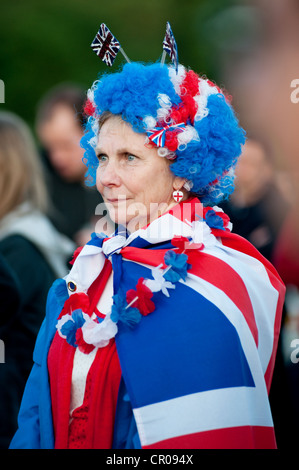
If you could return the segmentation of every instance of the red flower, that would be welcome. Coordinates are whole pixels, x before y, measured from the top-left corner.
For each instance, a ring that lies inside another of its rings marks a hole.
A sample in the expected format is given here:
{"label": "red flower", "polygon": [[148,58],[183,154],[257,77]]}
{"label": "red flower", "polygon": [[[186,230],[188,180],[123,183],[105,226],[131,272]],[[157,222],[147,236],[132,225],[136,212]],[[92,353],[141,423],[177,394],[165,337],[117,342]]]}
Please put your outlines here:
{"label": "red flower", "polygon": [[[201,250],[205,247],[203,243],[196,243],[198,244],[192,243],[190,246],[190,241],[185,237],[174,237],[171,241],[172,245],[178,248],[178,251],[175,253],[180,254],[184,251],[191,250]],[[190,256],[187,254],[186,252],[187,256]]]}
{"label": "red flower", "polygon": [[175,252],[178,253],[180,253],[179,254],[186,250],[190,244],[188,238],[184,237],[176,237],[176,236],[172,238],[171,243],[174,247],[178,248],[179,249]]}
{"label": "red flower", "polygon": [[78,328],[76,334],[76,344],[77,344],[80,351],[85,354],[89,354],[95,347],[94,345],[86,343],[83,337],[82,328]]}
{"label": "red flower", "polygon": [[141,314],[145,316],[155,310],[155,303],[150,300],[153,296],[153,292],[144,284],[143,285],[144,278],[139,278],[138,282],[136,286],[136,292],[133,288],[127,291],[126,298],[128,304],[133,301],[137,296],[138,298],[131,306],[137,307]]}
{"label": "red flower", "polygon": [[223,212],[216,212],[217,215],[222,218],[224,227],[226,231],[229,231],[228,226],[228,225],[230,221],[230,219],[228,215]]}
{"label": "red flower", "polygon": [[76,259],[82,250],[83,248],[83,246],[79,247],[74,251],[73,257],[71,261],[69,261],[69,264],[73,265]]}
{"label": "red flower", "polygon": [[81,309],[84,313],[87,313],[90,304],[89,299],[89,297],[84,293],[75,293],[77,294],[73,294],[65,301],[64,306],[58,318],[60,318],[64,315],[66,314],[70,314],[77,309]]}
{"label": "red flower", "polygon": [[203,217],[205,220],[206,213],[211,210],[213,210],[212,207],[208,206],[204,207],[203,208]]}

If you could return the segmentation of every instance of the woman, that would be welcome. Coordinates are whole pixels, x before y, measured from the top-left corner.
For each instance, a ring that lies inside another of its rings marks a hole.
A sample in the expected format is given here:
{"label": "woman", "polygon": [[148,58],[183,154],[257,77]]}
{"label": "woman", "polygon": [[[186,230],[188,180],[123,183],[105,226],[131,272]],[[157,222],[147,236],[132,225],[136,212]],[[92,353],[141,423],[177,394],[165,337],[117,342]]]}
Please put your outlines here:
{"label": "woman", "polygon": [[1,300],[1,339],[5,345],[5,363],[0,366],[0,414],[1,418],[0,433],[0,448],[7,448],[17,428],[17,417],[25,385],[33,364],[32,355],[36,338],[44,317],[47,295],[50,287],[56,278],[67,274],[67,262],[74,248],[74,244],[58,233],[50,223],[45,214],[47,206],[47,194],[39,159],[30,130],[22,119],[10,112],[0,112],[0,253],[11,272],[11,288],[6,291],[6,301]]}
{"label": "woman", "polygon": [[35,364],[28,382],[19,417],[19,429],[10,446],[36,448],[234,448],[275,447],[275,439],[268,399],[277,343],[284,287],[274,268],[245,240],[231,233],[231,224],[221,209],[210,207],[233,191],[233,172],[244,138],[228,100],[217,86],[180,65],[177,73],[171,65],[127,63],[120,72],[102,77],[89,91],[85,111],[89,117],[82,145],[85,149],[89,184],[96,184],[107,206],[112,220],[119,225],[116,234],[110,238],[94,233],[90,242],[76,255],[72,270],[65,278],[56,282],[50,292],[46,317],[35,350]]}

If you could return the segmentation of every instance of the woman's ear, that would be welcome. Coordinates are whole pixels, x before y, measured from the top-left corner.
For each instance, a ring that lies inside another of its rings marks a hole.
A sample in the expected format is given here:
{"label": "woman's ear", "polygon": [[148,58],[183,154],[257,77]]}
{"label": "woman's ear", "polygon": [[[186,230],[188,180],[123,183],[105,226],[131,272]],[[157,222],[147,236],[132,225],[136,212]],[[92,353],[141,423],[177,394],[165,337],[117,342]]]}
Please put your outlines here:
{"label": "woman's ear", "polygon": [[180,191],[184,194],[183,199],[184,200],[188,199],[190,194],[190,189],[191,189],[186,178],[179,177],[175,177],[173,184],[173,187],[174,191]]}
{"label": "woman's ear", "polygon": [[176,176],[174,179],[173,184],[173,189],[176,190],[182,190],[184,189],[184,185],[186,182],[186,178],[184,178]]}

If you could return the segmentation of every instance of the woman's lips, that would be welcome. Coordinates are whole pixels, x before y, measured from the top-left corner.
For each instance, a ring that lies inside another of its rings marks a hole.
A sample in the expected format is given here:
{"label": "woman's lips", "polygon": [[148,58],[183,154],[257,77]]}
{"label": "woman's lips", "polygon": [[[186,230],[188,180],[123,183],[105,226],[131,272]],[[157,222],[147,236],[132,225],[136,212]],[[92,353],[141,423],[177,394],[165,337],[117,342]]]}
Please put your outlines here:
{"label": "woman's lips", "polygon": [[113,204],[118,203],[125,202],[129,199],[131,198],[107,198],[106,201]]}

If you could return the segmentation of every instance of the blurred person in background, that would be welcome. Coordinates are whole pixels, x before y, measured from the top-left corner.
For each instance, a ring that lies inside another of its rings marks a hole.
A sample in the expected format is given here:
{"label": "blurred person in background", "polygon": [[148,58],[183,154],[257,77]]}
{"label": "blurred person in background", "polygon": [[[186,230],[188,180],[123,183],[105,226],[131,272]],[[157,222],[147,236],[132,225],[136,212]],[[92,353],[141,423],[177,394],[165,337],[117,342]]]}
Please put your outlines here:
{"label": "blurred person in background", "polygon": [[[288,191],[283,184],[282,178],[276,173],[274,165],[264,144],[255,138],[248,138],[244,146],[236,167],[235,192],[221,206],[229,216],[235,232],[249,240],[268,260],[272,262],[277,252],[277,244],[281,237],[282,228],[287,219],[290,206]],[[293,425],[292,409],[290,403],[292,392],[287,385],[287,374],[284,363],[283,342],[279,338],[276,360],[270,396],[272,410],[276,431],[278,446],[285,445],[285,430],[290,429]],[[283,308],[282,325],[285,321],[286,310]]]}
{"label": "blurred person in background", "polygon": [[1,339],[5,345],[5,363],[0,366],[0,447],[6,448],[17,427],[17,415],[25,384],[32,365],[32,355],[37,333],[44,317],[47,294],[50,286],[56,278],[66,275],[68,270],[67,262],[74,248],[74,243],[56,230],[44,214],[47,208],[48,200],[40,161],[31,132],[24,121],[13,113],[1,111],[0,116],[0,253],[11,272],[12,286],[16,294],[6,291],[7,296],[19,296],[19,305],[6,299],[7,311],[1,310]]}
{"label": "blurred person in background", "polygon": [[36,131],[42,147],[44,160],[47,171],[49,193],[55,209],[49,216],[57,229],[75,241],[77,245],[83,245],[90,239],[90,235],[95,229],[95,225],[98,219],[95,215],[97,205],[104,201],[94,188],[87,187],[84,183],[84,178],[86,171],[86,167],[82,161],[84,151],[80,146],[80,140],[83,136],[84,118],[82,111],[86,96],[85,92],[79,87],[72,84],[61,84],[49,90],[41,100],[38,106],[36,122]]}
{"label": "blurred person in background", "polygon": [[[255,0],[251,2],[239,2],[238,7],[228,8],[218,21],[217,37],[219,41],[217,45],[222,56],[223,76],[226,83],[234,97],[234,102],[244,128],[250,129],[254,135],[266,145],[275,172],[287,174],[291,188],[291,206],[277,242],[273,262],[287,285],[294,285],[299,289],[299,213],[298,209],[299,201],[299,146],[298,133],[299,111],[299,79],[298,64],[299,42],[299,5],[297,0],[274,0],[270,2],[266,0]],[[229,38],[240,36],[240,28],[241,20],[243,32],[238,43],[226,41],[224,33],[229,24],[230,31],[236,31]],[[276,210],[272,210],[275,217]]]}
{"label": "blurred person in background", "polygon": [[[250,129],[256,137],[265,143],[276,175],[284,175],[283,190],[287,187],[289,207],[272,251],[272,261],[287,286],[284,321],[282,325],[281,344],[283,364],[279,372],[274,372],[272,392],[276,390],[275,404],[273,408],[279,448],[290,448],[297,443],[297,430],[299,419],[298,397],[299,393],[299,367],[297,362],[293,362],[295,350],[292,346],[292,340],[299,338],[299,169],[299,144],[298,133],[299,111],[299,70],[298,66],[299,48],[299,4],[297,0],[254,0],[249,2],[238,2],[232,7],[224,8],[222,13],[214,18],[209,24],[210,37],[216,46],[221,57],[222,75],[228,88],[234,97],[234,102],[244,128]],[[272,215],[276,217],[276,206],[273,204]]]}
{"label": "blurred person in background", "polygon": [[269,157],[263,144],[257,140],[249,137],[243,148],[242,153],[237,163],[236,172],[235,190],[228,201],[222,204],[222,207],[229,216],[235,232],[249,240],[268,260],[272,261],[275,244],[276,240],[286,216],[289,208],[288,203],[283,196],[276,181],[273,164]]}
{"label": "blurred person in background", "polygon": [[274,375],[274,381],[280,384],[276,398],[277,420],[277,429],[282,428],[278,440],[285,449],[295,445],[299,420],[298,398],[299,394],[299,368],[294,355],[293,340],[298,341],[299,335],[299,186],[299,151],[298,128],[299,117],[298,86],[299,72],[298,65],[299,43],[299,5],[297,0],[274,0],[270,2],[263,0],[256,0],[252,3],[256,8],[257,17],[262,27],[257,49],[251,51],[250,64],[243,63],[238,75],[239,89],[246,87],[246,93],[240,93],[240,108],[252,128],[256,130],[270,148],[274,167],[277,172],[287,173],[291,190],[291,206],[277,239],[273,253],[273,262],[286,285],[285,313],[281,336],[282,357],[284,365],[283,373]]}
{"label": "blurred person in background", "polygon": [[0,256],[0,340],[4,337],[5,331],[10,324],[14,317],[14,314],[19,311],[21,300],[21,294],[17,278],[12,268],[10,267],[5,258],[1,253]]}

